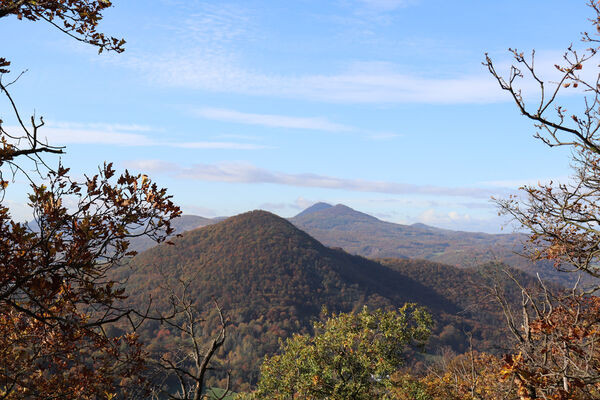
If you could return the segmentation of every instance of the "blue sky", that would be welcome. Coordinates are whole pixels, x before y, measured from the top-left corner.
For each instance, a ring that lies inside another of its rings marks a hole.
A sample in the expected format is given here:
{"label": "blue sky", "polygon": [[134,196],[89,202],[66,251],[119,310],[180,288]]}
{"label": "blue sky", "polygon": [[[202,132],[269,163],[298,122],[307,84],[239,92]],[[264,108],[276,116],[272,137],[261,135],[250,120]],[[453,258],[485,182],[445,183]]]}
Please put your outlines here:
{"label": "blue sky", "polygon": [[[118,167],[146,173],[168,189],[185,212],[211,217],[263,208],[288,218],[316,201],[342,203],[392,222],[405,223],[421,222],[450,229],[497,232],[506,221],[498,217],[490,196],[506,196],[523,183],[569,178],[569,153],[563,149],[550,149],[532,138],[533,130],[481,64],[487,51],[504,71],[510,66],[509,47],[537,51],[539,68],[549,74],[567,46],[578,41],[581,31],[588,29],[591,13],[583,1],[527,1],[333,0],[259,1],[131,0],[114,2],[101,26],[104,32],[127,39],[126,53],[97,55],[97,50],[74,41],[47,25],[5,18],[0,21],[0,54],[13,62],[12,71],[29,70],[11,89],[23,112],[43,115],[48,123],[43,132],[50,143],[68,146],[62,162],[79,175],[92,172],[107,159]],[[26,218],[25,186],[18,182],[9,189],[6,199],[17,217]],[[581,106],[576,95],[563,99],[570,105]],[[1,100],[2,114],[8,104]]]}

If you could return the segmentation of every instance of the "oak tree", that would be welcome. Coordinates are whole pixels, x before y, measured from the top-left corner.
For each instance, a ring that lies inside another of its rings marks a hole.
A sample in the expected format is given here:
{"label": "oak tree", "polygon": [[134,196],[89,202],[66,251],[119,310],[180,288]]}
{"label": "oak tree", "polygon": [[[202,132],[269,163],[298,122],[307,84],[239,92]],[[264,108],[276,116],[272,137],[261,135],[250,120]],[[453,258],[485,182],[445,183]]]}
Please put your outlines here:
{"label": "oak tree", "polygon": [[306,399],[392,399],[392,384],[391,375],[405,362],[408,349],[412,346],[423,346],[428,339],[432,324],[431,316],[426,310],[413,304],[407,304],[395,311],[369,311],[366,307],[357,313],[344,313],[333,315],[324,322],[317,322],[314,326],[314,335],[298,334],[286,340],[281,347],[281,354],[266,358],[261,367],[261,375],[256,394],[256,398],[285,399],[301,398]]}
{"label": "oak tree", "polygon": [[[512,379],[518,385],[521,399],[587,399],[600,398],[598,387],[600,380],[600,355],[597,350],[599,298],[592,295],[598,287],[597,279],[600,275],[600,77],[597,58],[600,47],[600,2],[592,0],[588,4],[593,13],[591,20],[593,30],[582,34],[583,50],[571,45],[555,66],[558,77],[544,78],[535,62],[535,51],[528,55],[515,49],[510,50],[516,62],[506,76],[498,72],[494,63],[488,55],[484,64],[503,90],[510,94],[522,115],[533,121],[537,130],[534,136],[550,147],[566,147],[571,149],[574,173],[569,182],[544,184],[521,187],[525,199],[515,196],[498,201],[501,211],[511,216],[531,233],[526,252],[532,261],[550,260],[559,271],[583,273],[592,284],[588,291],[582,290],[577,282],[570,292],[562,293],[547,288],[541,281],[542,290],[538,294],[522,287],[523,301],[520,308],[513,313],[508,307],[504,307],[508,323],[517,343],[513,353],[506,356],[504,372],[506,379]],[[521,91],[523,82],[533,83],[537,88],[537,98]],[[565,97],[566,94],[579,96],[580,109],[572,110],[573,96]]]}
{"label": "oak tree", "polygon": [[503,381],[501,373],[503,365],[502,359],[491,354],[479,352],[472,349],[465,353],[457,355],[449,351],[444,352],[439,356],[439,360],[429,367],[428,373],[418,381],[424,388],[430,399],[459,400],[514,400],[517,396],[517,387],[510,381]]}
{"label": "oak tree", "polygon": [[14,16],[20,20],[45,21],[76,40],[96,46],[100,52],[106,50],[120,52],[124,51],[125,39],[108,36],[98,30],[98,26],[103,17],[103,12],[113,6],[110,0],[6,0],[0,0],[0,18]]}
{"label": "oak tree", "polygon": [[[43,126],[43,118],[23,119],[9,89],[17,79],[8,75],[9,61],[0,57],[0,92],[6,100],[18,128],[6,128],[0,114],[0,399],[97,399],[118,397],[132,398],[141,386],[139,371],[144,367],[144,355],[134,330],[145,313],[122,305],[123,289],[109,275],[110,270],[135,254],[128,250],[130,238],[145,235],[162,242],[172,232],[171,221],[181,213],[165,190],[160,188],[144,175],[132,175],[126,171],[118,176],[110,163],[105,163],[95,175],[76,180],[70,177],[68,168],[61,165],[52,168],[46,154],[64,152],[63,148],[50,146],[40,140],[38,132]],[[112,4],[108,1],[58,0],[39,1],[25,0],[0,0],[0,18],[11,16],[34,21],[44,20],[70,36],[104,50],[123,51],[124,40],[106,36],[97,30],[103,11]],[[33,211],[34,224],[15,222],[4,202],[4,195],[16,173],[28,178],[31,184],[29,204]],[[115,335],[107,334],[110,324],[120,320],[130,321],[131,329]]]}
{"label": "oak tree", "polygon": [[[600,277],[599,261],[600,251],[600,229],[598,225],[600,218],[600,74],[597,67],[597,55],[600,48],[600,2],[593,0],[588,5],[595,14],[591,20],[594,33],[583,32],[582,41],[587,48],[579,51],[572,45],[564,52],[563,59],[554,65],[559,78],[544,79],[536,68],[534,51],[528,56],[516,49],[510,50],[516,62],[505,77],[498,72],[491,58],[487,55],[485,65],[504,91],[508,92],[522,114],[533,121],[537,130],[534,136],[550,147],[568,147],[573,151],[572,165],[574,172],[570,182],[541,184],[537,186],[525,186],[521,188],[527,199],[522,202],[517,195],[498,201],[501,212],[511,216],[531,233],[527,254],[535,261],[545,259],[553,261],[556,268],[562,271],[582,271],[595,277]],[[571,111],[559,101],[566,101],[565,94],[580,95],[581,110]],[[524,80],[537,86],[539,96],[534,102],[522,92],[521,87]]]}

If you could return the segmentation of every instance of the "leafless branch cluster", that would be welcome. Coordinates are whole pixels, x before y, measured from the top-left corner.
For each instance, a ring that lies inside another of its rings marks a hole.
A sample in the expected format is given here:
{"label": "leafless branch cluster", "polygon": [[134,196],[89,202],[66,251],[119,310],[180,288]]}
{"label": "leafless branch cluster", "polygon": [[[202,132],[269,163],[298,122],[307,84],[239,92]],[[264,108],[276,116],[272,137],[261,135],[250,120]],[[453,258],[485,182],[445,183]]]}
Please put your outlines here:
{"label": "leafless branch cluster", "polygon": [[[516,63],[505,76],[498,72],[491,58],[487,54],[484,64],[503,90],[509,93],[522,114],[533,121],[537,130],[534,136],[550,147],[565,146],[572,148],[574,174],[569,182],[557,184],[553,182],[521,188],[528,200],[523,202],[514,196],[497,201],[502,213],[509,215],[532,233],[526,252],[534,262],[543,259],[552,260],[559,271],[583,271],[595,277],[600,277],[599,263],[600,247],[600,76],[596,58],[599,50],[599,35],[584,32],[581,41],[589,47],[584,50],[577,50],[571,45],[564,54],[562,63],[554,65],[560,77],[554,82],[541,77],[536,66],[534,50],[529,57],[515,49],[510,49]],[[575,91],[583,96],[583,108],[578,112],[570,112],[559,102],[565,99],[560,95],[567,91]],[[520,88],[523,81],[532,82],[539,89],[537,102],[525,98]],[[595,31],[600,33],[600,7],[598,1],[589,1],[589,6],[596,15],[591,21]],[[595,74],[595,78],[588,77]]]}
{"label": "leafless branch cluster", "polygon": [[[217,352],[223,345],[227,337],[227,328],[230,322],[216,299],[213,299],[214,309],[217,313],[219,326],[211,336],[203,331],[208,330],[206,322],[201,316],[193,300],[189,295],[189,288],[193,281],[177,278],[177,288],[169,284],[169,280],[165,278],[164,292],[169,293],[174,315],[161,319],[161,322],[176,335],[183,338],[183,342],[176,348],[161,352],[153,362],[156,375],[163,376],[162,383],[153,389],[153,398],[159,399],[165,396],[174,400],[199,400],[207,398],[205,383],[207,372],[214,370],[215,357]],[[226,371],[227,381],[224,391],[218,396],[212,392],[210,399],[223,400],[230,392],[230,371]],[[174,392],[169,388],[169,382],[174,380],[177,382],[178,389]]]}
{"label": "leafless branch cluster", "polygon": [[508,271],[504,271],[521,291],[522,297],[521,304],[516,308],[511,306],[498,285],[492,289],[504,312],[508,326],[516,343],[513,353],[505,356],[503,374],[506,379],[512,379],[518,387],[522,399],[563,399],[598,398],[600,381],[600,298],[579,290],[577,283],[569,291],[559,292],[549,289],[538,276],[539,284],[536,288],[526,288]]}
{"label": "leafless branch cluster", "polygon": [[[24,166],[20,159],[27,158],[32,162],[31,168],[40,176],[44,174],[40,168],[43,167],[43,172],[52,170],[43,158],[43,154],[64,154],[64,147],[52,146],[42,140],[39,131],[44,125],[43,117],[36,118],[35,114],[31,116],[27,124],[23,118],[8,88],[17,81],[21,75],[7,83],[2,82],[5,75],[0,69],[0,95],[5,96],[17,125],[9,132],[0,114],[0,195],[4,197],[4,192],[9,183],[9,180],[14,179],[15,175],[20,172],[31,181],[29,173],[29,168]],[[0,59],[1,67],[3,59]]]}

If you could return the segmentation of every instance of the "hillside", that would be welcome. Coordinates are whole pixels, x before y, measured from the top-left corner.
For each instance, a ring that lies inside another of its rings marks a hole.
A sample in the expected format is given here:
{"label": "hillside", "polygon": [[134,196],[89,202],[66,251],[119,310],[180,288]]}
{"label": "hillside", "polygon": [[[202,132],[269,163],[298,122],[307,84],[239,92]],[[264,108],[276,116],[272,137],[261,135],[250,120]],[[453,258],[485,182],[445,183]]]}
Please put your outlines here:
{"label": "hillside", "polygon": [[[263,356],[276,351],[279,339],[310,330],[311,321],[318,317],[323,306],[332,312],[349,311],[367,305],[374,307],[397,307],[406,302],[417,302],[428,307],[437,319],[435,345],[448,345],[463,351],[467,342],[465,331],[473,332],[474,343],[482,348],[491,348],[502,336],[502,321],[484,307],[487,321],[481,322],[476,319],[483,313],[468,311],[468,304],[481,304],[486,293],[478,284],[484,282],[476,270],[467,271],[448,266],[420,261],[387,261],[387,265],[324,246],[286,220],[264,211],[252,211],[203,228],[187,232],[175,240],[175,246],[159,245],[137,256],[130,267],[121,271],[121,278],[130,275],[127,287],[132,301],[143,305],[151,294],[156,307],[165,309],[167,300],[163,286],[167,282],[180,278],[194,280],[189,292],[199,306],[210,314],[210,299],[214,296],[225,306],[234,323],[225,350],[239,388],[256,382],[259,363]],[[156,346],[166,339],[157,335],[158,326],[149,323],[144,336]]]}
{"label": "hillside", "polygon": [[472,267],[489,262],[501,262],[534,275],[538,272],[545,279],[568,285],[575,277],[569,274],[557,273],[549,263],[540,263],[534,264],[517,253],[522,252],[527,236],[523,234],[491,234],[446,230],[421,224],[405,225],[386,222],[369,215],[340,204],[331,206],[321,202],[290,219],[292,223],[327,246],[342,248],[348,252],[370,258],[412,258],[423,259],[456,266],[461,268]]}

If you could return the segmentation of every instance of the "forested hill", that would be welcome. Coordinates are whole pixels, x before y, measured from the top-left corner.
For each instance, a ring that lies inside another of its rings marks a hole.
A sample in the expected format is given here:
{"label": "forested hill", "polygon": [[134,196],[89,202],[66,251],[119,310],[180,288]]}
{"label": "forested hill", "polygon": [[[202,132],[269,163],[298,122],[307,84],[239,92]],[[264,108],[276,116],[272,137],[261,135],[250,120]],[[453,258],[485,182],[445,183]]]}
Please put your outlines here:
{"label": "forested hill", "polygon": [[[476,270],[462,270],[448,266],[420,261],[387,261],[389,266],[325,246],[284,219],[264,211],[254,211],[230,218],[222,222],[185,233],[172,246],[164,244],[137,255],[130,268],[122,269],[121,274],[130,274],[127,286],[132,301],[144,304],[151,294],[157,307],[165,307],[169,297],[164,288],[165,283],[178,279],[191,280],[190,293],[199,307],[210,313],[212,296],[217,298],[234,322],[230,330],[230,337],[224,349],[235,375],[237,388],[256,382],[259,362],[264,355],[276,351],[279,339],[310,329],[310,322],[319,316],[323,305],[331,312],[350,311],[366,304],[372,307],[397,307],[406,302],[416,302],[429,307],[437,320],[435,344],[452,346],[463,351],[467,340],[463,332],[472,331],[475,345],[487,348],[494,342],[500,342],[502,321],[491,308],[480,308],[487,316],[485,321],[478,321],[479,312],[465,311],[469,304],[481,304],[486,294],[480,283],[485,283]],[[149,324],[144,335],[155,342],[168,340],[168,336],[156,334],[160,326]],[[418,271],[422,265],[424,269],[420,276]]]}

